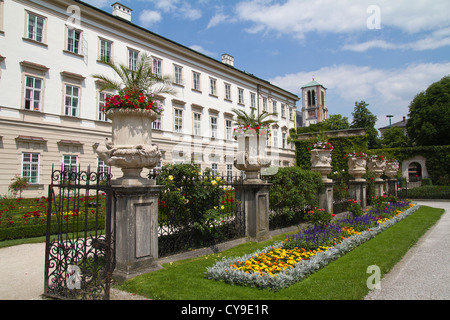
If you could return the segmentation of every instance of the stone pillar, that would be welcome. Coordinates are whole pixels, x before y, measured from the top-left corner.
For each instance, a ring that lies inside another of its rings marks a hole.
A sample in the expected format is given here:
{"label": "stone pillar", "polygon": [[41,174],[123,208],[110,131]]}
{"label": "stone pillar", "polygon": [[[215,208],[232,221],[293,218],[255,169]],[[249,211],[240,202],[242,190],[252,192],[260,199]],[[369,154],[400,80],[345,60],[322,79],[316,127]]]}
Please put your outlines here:
{"label": "stone pillar", "polygon": [[115,203],[115,216],[113,220],[113,226],[115,230],[115,252],[116,266],[112,276],[117,280],[123,281],[137,275],[161,268],[158,262],[158,199],[162,186],[153,185],[136,187],[113,185],[113,189],[116,198]]}
{"label": "stone pillar", "polygon": [[333,213],[333,190],[334,182],[330,181],[332,182],[325,182],[324,184],[325,188],[324,189],[319,195],[319,208],[323,208],[324,210],[328,212]]}
{"label": "stone pillar", "polygon": [[377,179],[376,181],[375,179],[375,195],[376,197],[381,196],[384,194],[384,181],[382,180]]}
{"label": "stone pillar", "polygon": [[240,199],[242,208],[245,210],[246,220],[246,236],[252,241],[263,241],[271,239],[269,232],[269,191],[272,184],[266,183],[246,183],[235,187],[236,198]]}
{"label": "stone pillar", "polygon": [[360,206],[364,209],[367,205],[366,192],[366,187],[367,183],[365,179],[354,179],[349,181],[349,192],[350,198],[360,202]]}

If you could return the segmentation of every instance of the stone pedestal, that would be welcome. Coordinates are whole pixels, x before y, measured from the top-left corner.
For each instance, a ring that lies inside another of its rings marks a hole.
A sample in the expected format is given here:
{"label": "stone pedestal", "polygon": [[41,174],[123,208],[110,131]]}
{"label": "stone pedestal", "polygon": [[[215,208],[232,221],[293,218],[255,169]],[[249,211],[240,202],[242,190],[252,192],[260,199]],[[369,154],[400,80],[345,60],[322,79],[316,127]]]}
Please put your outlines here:
{"label": "stone pedestal", "polygon": [[112,185],[116,197],[115,206],[115,217],[113,220],[113,226],[115,229],[115,252],[116,266],[112,277],[120,282],[143,273],[162,268],[158,265],[158,199],[162,186],[157,186],[149,182],[149,185],[137,187]]}
{"label": "stone pedestal", "polygon": [[351,199],[358,201],[360,201],[360,205],[363,209],[366,208],[367,204],[366,193],[366,187],[367,183],[365,179],[355,179],[349,181],[349,194]]}
{"label": "stone pedestal", "polygon": [[319,208],[323,208],[324,210],[328,212],[333,213],[333,190],[334,182],[325,182],[324,185],[325,186],[321,193],[319,195]]}
{"label": "stone pedestal", "polygon": [[266,183],[262,183],[254,184],[246,183],[235,188],[236,199],[240,200],[246,216],[246,236],[252,241],[263,241],[271,239],[269,232],[269,191],[272,184]]}
{"label": "stone pedestal", "polygon": [[381,179],[375,179],[375,186],[374,184],[375,190],[375,195],[376,197],[381,196],[384,194],[384,181]]}

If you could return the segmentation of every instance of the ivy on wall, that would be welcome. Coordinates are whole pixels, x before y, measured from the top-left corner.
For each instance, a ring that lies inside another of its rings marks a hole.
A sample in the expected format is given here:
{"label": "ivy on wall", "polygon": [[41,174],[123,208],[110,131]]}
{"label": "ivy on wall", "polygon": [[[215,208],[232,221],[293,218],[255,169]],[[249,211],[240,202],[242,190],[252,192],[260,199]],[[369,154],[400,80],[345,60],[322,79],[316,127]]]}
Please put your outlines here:
{"label": "ivy on wall", "polygon": [[427,170],[434,184],[450,184],[450,145],[446,146],[429,146],[407,147],[391,148],[372,150],[374,153],[381,154],[389,158],[395,158],[401,163],[402,161],[410,159],[417,156],[423,156],[426,160],[426,164]]}

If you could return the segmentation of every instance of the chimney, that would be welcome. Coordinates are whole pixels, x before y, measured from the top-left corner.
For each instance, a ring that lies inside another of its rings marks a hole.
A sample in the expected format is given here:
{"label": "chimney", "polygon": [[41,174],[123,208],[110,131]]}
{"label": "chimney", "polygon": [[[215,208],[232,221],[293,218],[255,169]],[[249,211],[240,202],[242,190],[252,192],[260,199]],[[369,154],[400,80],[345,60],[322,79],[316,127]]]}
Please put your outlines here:
{"label": "chimney", "polygon": [[222,54],[222,63],[232,66],[234,66],[234,57],[228,54]]}
{"label": "chimney", "polygon": [[406,120],[406,118],[407,117],[403,116],[403,122],[407,121]]}
{"label": "chimney", "polygon": [[132,9],[129,8],[117,2],[115,2],[112,6],[112,15],[115,16],[116,16],[128,21],[131,21],[131,15]]}

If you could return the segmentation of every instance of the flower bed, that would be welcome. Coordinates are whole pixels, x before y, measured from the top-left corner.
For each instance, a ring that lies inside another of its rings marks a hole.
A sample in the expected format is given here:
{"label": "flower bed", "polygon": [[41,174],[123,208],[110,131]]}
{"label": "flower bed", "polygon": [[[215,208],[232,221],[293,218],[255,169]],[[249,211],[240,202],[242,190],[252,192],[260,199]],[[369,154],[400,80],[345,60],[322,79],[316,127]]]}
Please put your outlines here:
{"label": "flower bed", "polygon": [[[46,234],[48,198],[44,197],[38,198],[4,198],[0,199],[0,241],[41,236]],[[101,221],[97,223],[101,226],[104,219],[104,209],[105,195],[101,195],[75,198],[76,197],[65,197],[60,200],[70,204],[71,207],[62,212],[60,217],[65,222],[76,216],[84,220],[86,216],[88,221],[87,230],[92,230],[96,228],[96,211],[94,206],[98,203],[99,208],[98,217]],[[52,221],[57,219],[54,211],[52,212]],[[51,232],[57,232],[57,223],[55,225]]]}
{"label": "flower bed", "polygon": [[[244,256],[227,258],[207,268],[205,278],[240,285],[245,285],[258,288],[269,288],[275,291],[285,288],[317,271],[332,261],[344,255],[363,243],[371,239],[384,230],[416,211],[420,207],[408,202],[402,202],[391,205],[386,204],[386,210],[369,212],[359,217],[348,216],[344,219],[340,219],[331,225],[324,228],[308,228],[286,240]],[[314,243],[307,237],[316,237],[318,245],[315,249],[296,246],[294,242],[303,243]]]}

